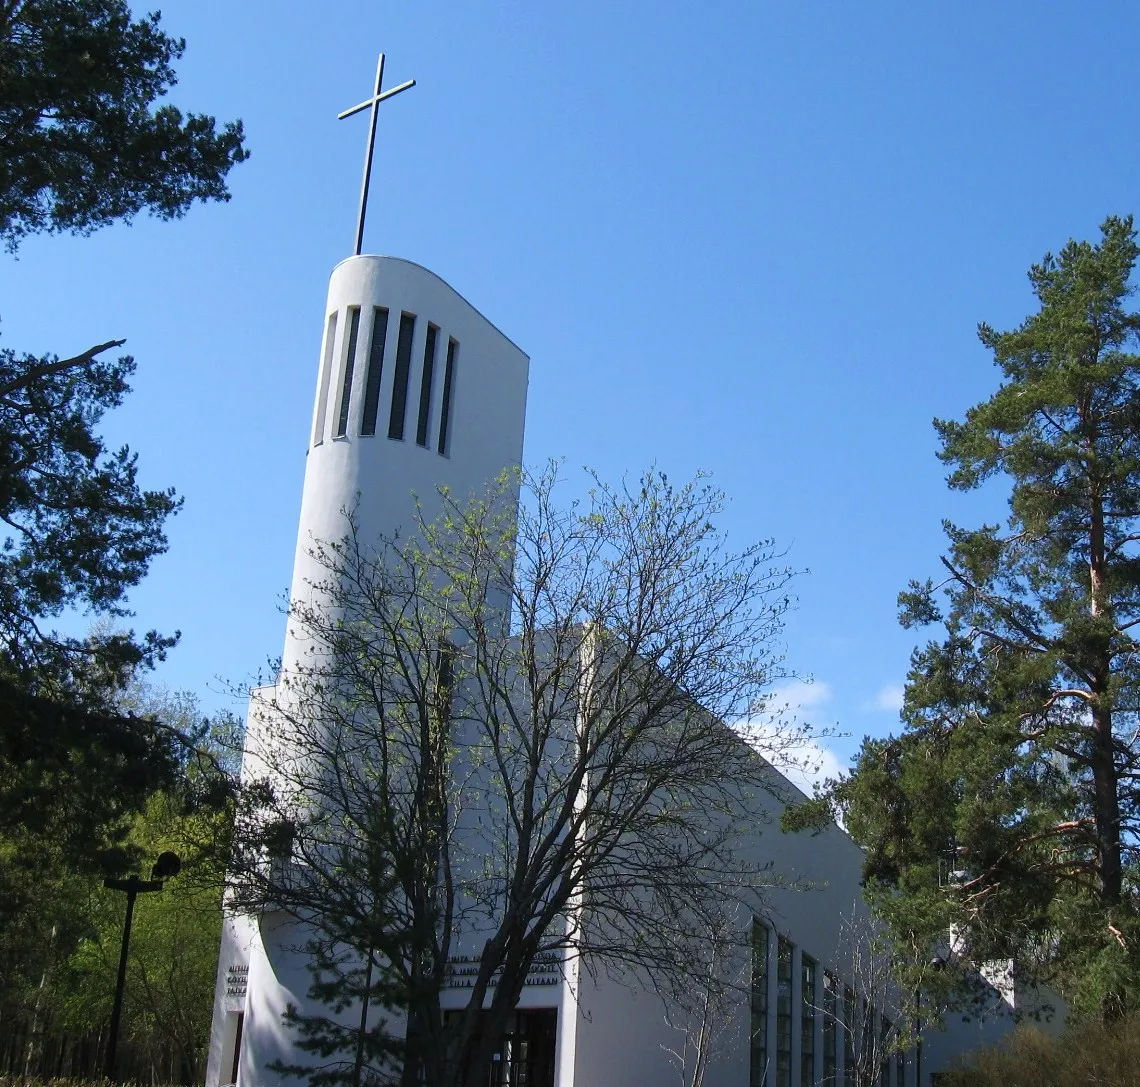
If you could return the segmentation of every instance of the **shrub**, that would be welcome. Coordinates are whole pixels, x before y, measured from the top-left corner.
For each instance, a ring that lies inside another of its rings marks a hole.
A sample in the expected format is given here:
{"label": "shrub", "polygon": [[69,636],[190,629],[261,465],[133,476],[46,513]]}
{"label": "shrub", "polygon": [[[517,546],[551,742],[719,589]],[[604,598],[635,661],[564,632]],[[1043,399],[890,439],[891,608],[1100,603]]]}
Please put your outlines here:
{"label": "shrub", "polygon": [[1023,1026],[1001,1047],[978,1051],[939,1080],[940,1087],[1134,1087],[1140,1077],[1140,1016],[1134,1016],[1106,1027],[1098,1023],[1087,1023],[1072,1027],[1062,1037],[1052,1038],[1035,1027]]}

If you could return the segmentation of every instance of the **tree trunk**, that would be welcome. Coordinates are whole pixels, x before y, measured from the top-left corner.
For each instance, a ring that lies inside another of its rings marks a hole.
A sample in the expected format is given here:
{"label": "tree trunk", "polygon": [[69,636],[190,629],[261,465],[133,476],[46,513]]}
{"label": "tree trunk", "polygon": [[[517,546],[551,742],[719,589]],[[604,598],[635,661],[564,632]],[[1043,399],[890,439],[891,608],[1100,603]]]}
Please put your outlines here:
{"label": "tree trunk", "polygon": [[[1100,896],[1102,905],[1106,908],[1105,925],[1111,924],[1113,910],[1121,903],[1123,891],[1122,849],[1120,823],[1120,809],[1117,776],[1114,756],[1111,712],[1093,702],[1093,750],[1090,762],[1093,775],[1095,823],[1100,865]],[[1107,989],[1101,1000],[1101,1019],[1107,1023],[1120,1019],[1125,1013],[1129,1004],[1128,995],[1119,981]]]}
{"label": "tree trunk", "polygon": [[1090,761],[1093,777],[1096,832],[1100,853],[1101,899],[1104,906],[1113,907],[1121,902],[1123,881],[1119,794],[1113,747],[1112,716],[1111,712],[1093,704],[1093,753]]}
{"label": "tree trunk", "polygon": [[53,924],[49,938],[48,955],[48,962],[44,967],[38,987],[32,1015],[32,1020],[24,1062],[24,1074],[26,1078],[38,1073],[41,1060],[43,1035],[43,1015],[42,1002],[58,927]]}
{"label": "tree trunk", "polygon": [[500,1040],[505,1033],[508,1021],[521,995],[526,973],[517,966],[504,965],[489,1008],[478,1018],[476,1030],[466,1038],[466,1045],[461,1044],[457,1073],[454,1081],[455,1087],[486,1087],[489,1066]]}
{"label": "tree trunk", "polygon": [[353,1087],[360,1087],[363,1067],[364,1054],[374,961],[374,952],[372,946],[368,946],[367,965],[364,986],[364,990],[361,1002],[361,1009],[353,1071]]}
{"label": "tree trunk", "polygon": [[[1121,903],[1123,892],[1123,874],[1120,800],[1114,745],[1112,708],[1104,702],[1113,665],[1111,643],[1107,642],[1098,650],[1102,655],[1096,666],[1092,692],[1092,749],[1090,761],[1094,792],[1094,815],[1099,857],[1101,903],[1110,911],[1104,923],[1111,924],[1111,911]],[[1100,486],[1094,480],[1091,485],[1089,540],[1090,612],[1093,618],[1110,619],[1114,610],[1109,596],[1103,499]],[[1102,1016],[1107,1020],[1119,1018],[1127,1004],[1123,992],[1110,989],[1102,1001]],[[1095,462],[1095,451],[1089,446],[1089,466]]]}

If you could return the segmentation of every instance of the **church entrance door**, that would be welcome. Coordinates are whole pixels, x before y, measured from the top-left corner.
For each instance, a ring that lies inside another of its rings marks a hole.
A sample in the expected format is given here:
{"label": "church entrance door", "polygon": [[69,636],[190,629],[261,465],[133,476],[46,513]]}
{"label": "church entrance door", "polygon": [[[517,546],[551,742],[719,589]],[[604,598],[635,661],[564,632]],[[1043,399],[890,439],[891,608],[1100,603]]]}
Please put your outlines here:
{"label": "church entrance door", "polygon": [[557,1009],[533,1009],[515,1011],[513,1027],[503,1037],[488,1073],[488,1087],[554,1087],[555,1051],[557,1024]]}

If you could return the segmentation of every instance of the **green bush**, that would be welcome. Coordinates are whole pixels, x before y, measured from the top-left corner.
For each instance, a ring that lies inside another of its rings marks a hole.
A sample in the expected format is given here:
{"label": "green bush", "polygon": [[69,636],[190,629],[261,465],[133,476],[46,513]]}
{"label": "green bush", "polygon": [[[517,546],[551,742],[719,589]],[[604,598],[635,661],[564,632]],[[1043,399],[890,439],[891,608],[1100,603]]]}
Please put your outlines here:
{"label": "green bush", "polygon": [[1021,1027],[1004,1046],[977,1052],[959,1067],[939,1079],[939,1087],[1135,1087],[1140,1081],[1140,1016],[1135,1016],[1107,1027],[1097,1024],[1087,1024],[1072,1028],[1059,1038],[1053,1038],[1034,1027]]}

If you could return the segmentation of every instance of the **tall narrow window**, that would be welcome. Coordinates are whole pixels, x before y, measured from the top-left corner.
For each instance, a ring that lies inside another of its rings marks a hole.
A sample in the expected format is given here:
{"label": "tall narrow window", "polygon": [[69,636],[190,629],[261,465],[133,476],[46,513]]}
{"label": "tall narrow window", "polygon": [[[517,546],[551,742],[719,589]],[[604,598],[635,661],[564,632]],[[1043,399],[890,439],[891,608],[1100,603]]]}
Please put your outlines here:
{"label": "tall narrow window", "polygon": [[445,367],[437,451],[442,455],[448,455],[450,443],[451,404],[455,366],[459,344],[453,339],[449,338]]}
{"label": "tall narrow window", "polygon": [[826,1087],[837,1087],[837,1017],[839,1013],[837,997],[838,982],[834,975],[826,971],[823,976],[822,1029],[822,1061],[823,1083]]}
{"label": "tall narrow window", "polygon": [[428,433],[437,341],[439,331],[437,327],[429,323],[426,337],[421,380],[416,443],[423,447],[428,447]]}
{"label": "tall narrow window", "polygon": [[381,307],[373,307],[373,322],[368,359],[368,366],[365,383],[365,395],[361,431],[362,435],[375,435],[379,397],[384,358],[384,351],[388,320],[388,309]]}
{"label": "tall narrow window", "polygon": [[769,930],[760,920],[752,919],[752,949],[749,1087],[765,1087],[767,1067],[768,978]]}
{"label": "tall narrow window", "polygon": [[856,1051],[857,1007],[855,992],[850,988],[845,986],[844,991],[843,1032],[844,1060],[844,1087],[857,1087],[856,1078]]}
{"label": "tall narrow window", "polygon": [[354,364],[360,323],[360,306],[349,307],[349,330],[347,351],[344,363],[344,368],[336,430],[333,434],[337,437],[343,437],[347,432]]}
{"label": "tall narrow window", "polygon": [[403,440],[404,434],[412,343],[416,319],[414,314],[402,313],[400,320],[388,435],[390,439]]}
{"label": "tall narrow window", "polygon": [[316,412],[314,422],[313,445],[319,445],[323,441],[328,394],[334,357],[335,337],[337,322],[337,313],[335,312],[328,316]]}
{"label": "tall narrow window", "polygon": [[801,1087],[813,1087],[815,1075],[815,1027],[818,1003],[816,990],[817,978],[817,963],[807,955],[801,955],[801,966],[800,1077]]}
{"label": "tall narrow window", "polygon": [[791,1087],[792,1031],[792,983],[793,979],[792,962],[793,947],[790,941],[778,936],[777,959],[776,1056],[776,1072],[775,1087]]}

